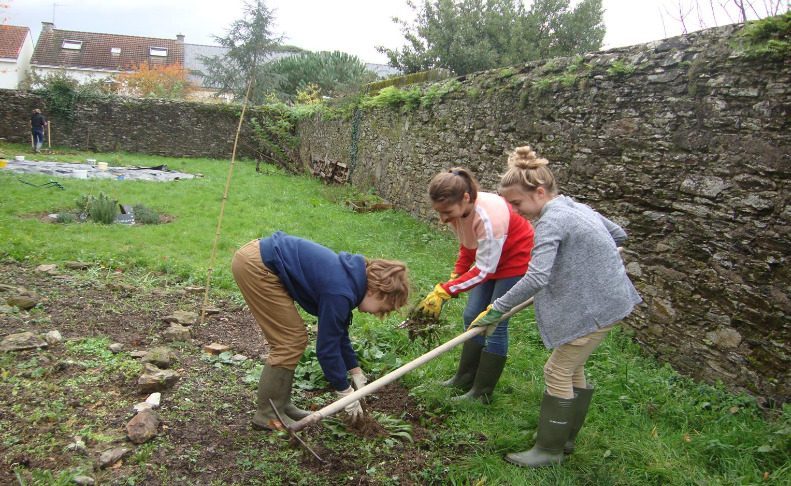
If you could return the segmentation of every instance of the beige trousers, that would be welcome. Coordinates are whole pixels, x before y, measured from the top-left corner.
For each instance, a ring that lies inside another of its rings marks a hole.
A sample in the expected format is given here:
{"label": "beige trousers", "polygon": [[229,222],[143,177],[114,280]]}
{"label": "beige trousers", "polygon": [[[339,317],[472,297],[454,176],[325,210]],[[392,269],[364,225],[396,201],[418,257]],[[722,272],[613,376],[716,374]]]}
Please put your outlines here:
{"label": "beige trousers", "polygon": [[587,385],[584,370],[584,366],[588,358],[613,327],[609,327],[597,330],[587,335],[555,348],[544,367],[544,375],[546,387],[549,394],[560,398],[569,399],[574,398],[573,387],[584,389]]}
{"label": "beige trousers", "polygon": [[236,252],[232,261],[232,274],[246,302],[270,346],[270,351],[266,361],[267,365],[274,367],[281,367],[294,370],[307,345],[307,330],[294,302],[277,276],[265,266],[261,259],[259,240],[253,240],[245,245]]}

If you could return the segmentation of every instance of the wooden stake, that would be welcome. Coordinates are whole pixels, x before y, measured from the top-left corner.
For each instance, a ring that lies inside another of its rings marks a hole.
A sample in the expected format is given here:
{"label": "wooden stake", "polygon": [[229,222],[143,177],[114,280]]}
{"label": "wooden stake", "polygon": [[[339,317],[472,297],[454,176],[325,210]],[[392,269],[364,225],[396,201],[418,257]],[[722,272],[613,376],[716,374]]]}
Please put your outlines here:
{"label": "wooden stake", "polygon": [[51,123],[49,120],[47,123],[47,133],[48,149],[52,150],[51,149],[51,131],[50,126],[51,128]]}

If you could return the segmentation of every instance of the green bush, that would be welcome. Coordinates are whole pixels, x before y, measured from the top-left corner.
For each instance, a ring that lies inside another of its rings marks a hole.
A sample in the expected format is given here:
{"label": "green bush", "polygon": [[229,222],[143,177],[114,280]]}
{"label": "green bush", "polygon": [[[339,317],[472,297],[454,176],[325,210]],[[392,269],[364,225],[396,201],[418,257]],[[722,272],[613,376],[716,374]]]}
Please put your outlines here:
{"label": "green bush", "polygon": [[119,211],[118,208],[117,201],[113,200],[103,193],[100,193],[98,197],[91,199],[88,205],[88,217],[95,222],[102,224],[112,224],[114,221]]}
{"label": "green bush", "polygon": [[160,224],[160,218],[159,213],[155,210],[146,206],[141,204],[136,204],[138,205],[133,206],[133,212],[136,224]]}

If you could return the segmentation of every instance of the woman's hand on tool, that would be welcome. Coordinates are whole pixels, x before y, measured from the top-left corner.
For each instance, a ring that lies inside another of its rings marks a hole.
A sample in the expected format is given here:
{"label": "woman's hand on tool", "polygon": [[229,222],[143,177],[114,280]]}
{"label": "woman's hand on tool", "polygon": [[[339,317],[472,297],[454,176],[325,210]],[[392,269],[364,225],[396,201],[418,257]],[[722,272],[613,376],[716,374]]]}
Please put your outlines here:
{"label": "woman's hand on tool", "polygon": [[420,303],[418,307],[423,313],[436,319],[440,316],[444,303],[452,297],[445,291],[441,284],[437,284],[434,288]]}
{"label": "woman's hand on tool", "polygon": [[[344,407],[345,412],[349,415],[350,418],[353,423],[362,418],[363,414],[363,410],[359,400],[353,402],[349,404]],[[353,393],[354,391],[353,387],[350,386],[348,389],[341,391],[336,391],[336,394],[341,397],[347,396]]]}
{"label": "woman's hand on tool", "polygon": [[360,367],[357,367],[350,370],[349,371],[352,382],[352,385],[355,390],[358,390],[366,385],[368,382],[367,376],[365,375]]}
{"label": "woman's hand on tool", "polygon": [[482,312],[481,312],[471,324],[470,327],[486,327],[485,335],[489,336],[494,333],[495,330],[503,313],[494,309],[491,304]]}

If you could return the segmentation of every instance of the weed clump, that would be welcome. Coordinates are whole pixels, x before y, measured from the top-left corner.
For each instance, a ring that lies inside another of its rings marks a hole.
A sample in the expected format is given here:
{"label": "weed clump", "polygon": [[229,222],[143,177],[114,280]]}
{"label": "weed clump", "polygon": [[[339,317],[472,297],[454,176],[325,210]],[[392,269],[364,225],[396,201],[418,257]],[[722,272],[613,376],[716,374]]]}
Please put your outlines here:
{"label": "weed clump", "polygon": [[97,223],[104,224],[111,224],[114,222],[119,211],[117,201],[112,199],[104,193],[100,193],[98,197],[89,196],[90,199],[87,206],[87,212],[89,219]]}

